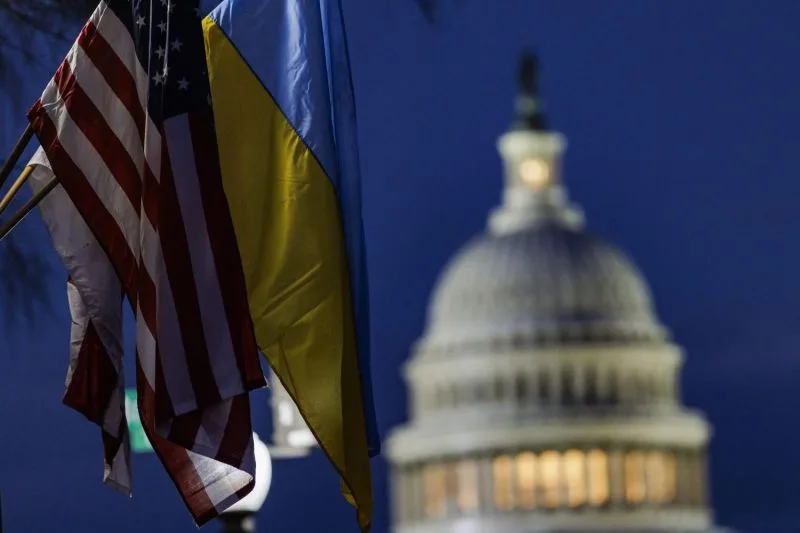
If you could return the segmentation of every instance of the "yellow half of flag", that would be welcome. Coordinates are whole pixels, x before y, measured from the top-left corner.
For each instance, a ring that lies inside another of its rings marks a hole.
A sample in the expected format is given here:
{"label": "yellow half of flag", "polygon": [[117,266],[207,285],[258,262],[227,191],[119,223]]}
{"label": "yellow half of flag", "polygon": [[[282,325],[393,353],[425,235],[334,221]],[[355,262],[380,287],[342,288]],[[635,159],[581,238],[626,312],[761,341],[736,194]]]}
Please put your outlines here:
{"label": "yellow half of flag", "polygon": [[356,507],[359,525],[365,532],[371,524],[373,505],[369,459],[379,448],[370,383],[368,302],[355,128],[355,110],[340,7],[337,0],[225,0],[203,21],[224,188],[231,210],[248,289],[250,306],[259,345],[341,478],[346,498]]}

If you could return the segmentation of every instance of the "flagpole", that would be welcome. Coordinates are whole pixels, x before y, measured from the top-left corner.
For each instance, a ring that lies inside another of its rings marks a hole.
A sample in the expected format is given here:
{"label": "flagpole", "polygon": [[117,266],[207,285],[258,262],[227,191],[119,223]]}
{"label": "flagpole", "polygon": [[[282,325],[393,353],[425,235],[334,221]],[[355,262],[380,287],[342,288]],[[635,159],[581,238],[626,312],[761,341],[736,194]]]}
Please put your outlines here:
{"label": "flagpole", "polygon": [[0,242],[38,205],[58,184],[57,179],[53,178],[41,189],[34,194],[23,206],[22,208],[0,227]]}
{"label": "flagpole", "polygon": [[29,123],[9,156],[0,168],[0,189],[2,188],[12,171],[16,166],[21,156],[34,134],[34,130]]}
{"label": "flagpole", "polygon": [[0,200],[0,217],[4,213],[17,193],[28,179],[33,171],[33,167],[28,165],[12,185],[7,193]]}

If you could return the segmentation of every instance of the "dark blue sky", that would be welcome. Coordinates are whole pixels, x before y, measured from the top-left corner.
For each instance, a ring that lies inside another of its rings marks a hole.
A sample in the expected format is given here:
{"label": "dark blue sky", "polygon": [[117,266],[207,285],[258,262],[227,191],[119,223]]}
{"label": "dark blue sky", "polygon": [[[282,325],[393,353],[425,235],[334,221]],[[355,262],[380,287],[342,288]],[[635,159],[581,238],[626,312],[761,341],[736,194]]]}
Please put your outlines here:
{"label": "dark blue sky", "polygon": [[[359,108],[374,329],[374,379],[379,420],[384,432],[406,419],[406,392],[398,371],[423,326],[428,294],[443,263],[470,235],[482,229],[488,209],[499,201],[502,179],[494,141],[511,121],[516,59],[522,47],[535,46],[543,60],[543,94],[553,126],[569,138],[564,174],[573,198],[584,207],[590,228],[625,247],[649,278],[660,315],[688,351],[682,382],[687,403],[705,410],[716,429],[712,449],[713,498],[720,522],[751,532],[794,533],[800,530],[800,508],[795,497],[800,471],[797,380],[800,375],[800,261],[798,200],[800,193],[800,3],[795,0],[601,1],[466,0],[447,11],[439,28],[426,25],[409,0],[344,0]],[[154,456],[137,456],[134,465],[135,497],[131,502],[103,486],[99,431],[60,404],[67,359],[68,317],[60,267],[53,264],[53,316],[42,316],[31,331],[6,332],[0,354],[0,474],[7,532],[188,532],[196,530]],[[276,533],[355,532],[354,517],[338,495],[336,478],[319,455],[308,459],[275,464],[273,489],[262,513],[260,531]],[[0,102],[0,148],[6,153],[22,127],[23,110],[36,97],[56,63],[55,59],[23,85],[20,103]],[[388,530],[385,462],[376,460],[377,533]],[[54,260],[38,219],[30,219],[21,230]],[[270,431],[267,394],[256,395],[256,424],[264,436]]]}

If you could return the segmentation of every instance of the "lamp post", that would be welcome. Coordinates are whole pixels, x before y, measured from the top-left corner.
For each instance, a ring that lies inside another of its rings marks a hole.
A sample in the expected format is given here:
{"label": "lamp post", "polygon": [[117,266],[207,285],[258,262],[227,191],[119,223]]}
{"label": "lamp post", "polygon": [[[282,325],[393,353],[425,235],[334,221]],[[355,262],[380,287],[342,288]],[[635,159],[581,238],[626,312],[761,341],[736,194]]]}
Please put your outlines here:
{"label": "lamp post", "polygon": [[272,469],[270,452],[266,444],[254,432],[254,449],[256,468],[255,486],[248,495],[222,513],[218,519],[223,525],[222,533],[254,533],[256,529],[256,515],[266,499],[271,485]]}
{"label": "lamp post", "polygon": [[271,399],[273,418],[273,426],[272,443],[270,447],[272,458],[279,459],[300,458],[308,455],[317,444],[315,437],[309,429],[290,395],[272,370],[270,374]]}

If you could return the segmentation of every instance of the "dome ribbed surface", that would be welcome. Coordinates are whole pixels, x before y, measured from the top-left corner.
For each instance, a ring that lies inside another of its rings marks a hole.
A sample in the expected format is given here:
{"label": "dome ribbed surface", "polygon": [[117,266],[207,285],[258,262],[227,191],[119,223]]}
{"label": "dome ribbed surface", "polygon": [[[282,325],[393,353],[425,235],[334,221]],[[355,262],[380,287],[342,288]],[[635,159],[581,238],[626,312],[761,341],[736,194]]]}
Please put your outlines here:
{"label": "dome ribbed surface", "polygon": [[555,224],[545,224],[505,235],[483,234],[469,242],[449,263],[437,284],[429,311],[429,325],[423,344],[433,347],[515,343],[530,344],[589,342],[637,342],[664,339],[664,332],[653,312],[649,289],[635,265],[617,247],[587,233]]}

